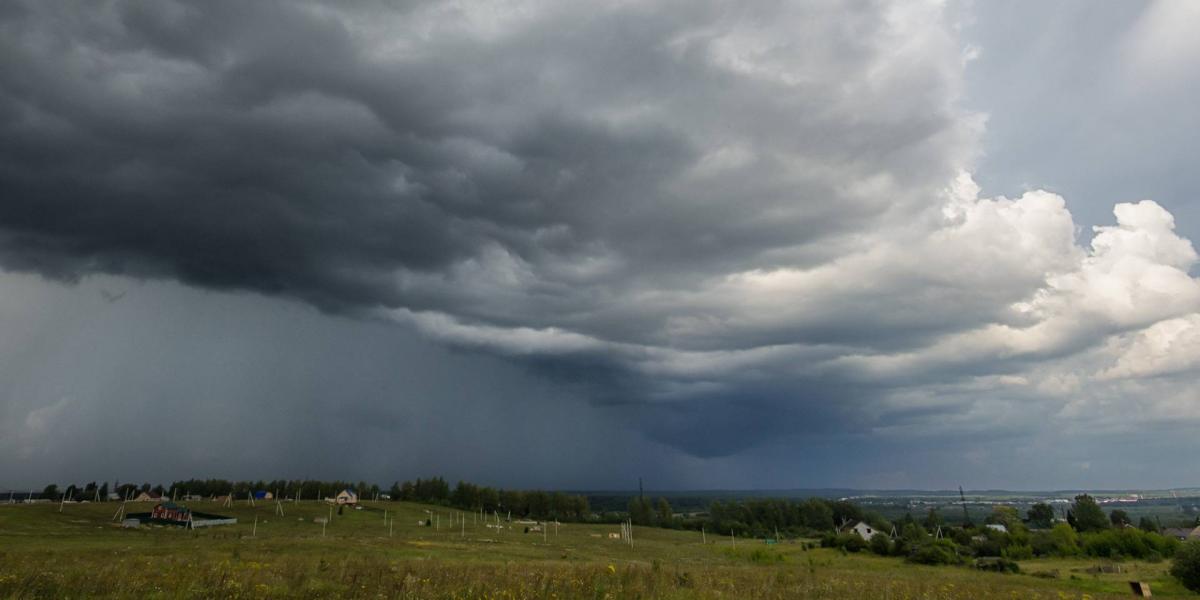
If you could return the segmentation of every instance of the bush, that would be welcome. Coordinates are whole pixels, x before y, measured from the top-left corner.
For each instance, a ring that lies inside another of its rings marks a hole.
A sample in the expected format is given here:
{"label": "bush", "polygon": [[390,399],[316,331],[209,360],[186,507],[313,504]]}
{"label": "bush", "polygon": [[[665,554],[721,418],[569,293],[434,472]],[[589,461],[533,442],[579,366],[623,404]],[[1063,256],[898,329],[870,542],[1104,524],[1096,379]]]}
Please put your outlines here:
{"label": "bush", "polygon": [[858,552],[867,548],[867,542],[857,534],[851,533],[837,536],[837,542],[839,547],[849,552]]}
{"label": "bush", "polygon": [[1034,554],[1032,546],[1020,544],[1012,544],[1002,550],[1001,555],[1003,558],[1011,560],[1025,560],[1033,558]]}
{"label": "bush", "polygon": [[886,556],[890,554],[892,549],[892,542],[888,536],[880,534],[877,534],[870,539],[869,546],[871,552],[881,556]]}
{"label": "bush", "polygon": [[768,564],[781,563],[785,561],[785,557],[781,554],[777,552],[772,552],[759,548],[752,551],[748,557],[751,562],[757,564]]}
{"label": "bush", "polygon": [[1200,541],[1189,541],[1181,546],[1175,553],[1174,559],[1169,573],[1181,582],[1183,586],[1190,590],[1200,592]]}
{"label": "bush", "polygon": [[1078,535],[1073,528],[1064,523],[1059,523],[1052,528],[1047,537],[1049,541],[1049,545],[1053,550],[1053,554],[1062,557],[1073,556],[1079,554]]}
{"label": "bush", "polygon": [[984,539],[971,541],[970,546],[975,556],[980,557],[997,557],[1001,556],[1002,550],[1002,545],[998,542],[992,539],[985,537]]}
{"label": "bush", "polygon": [[1001,558],[983,558],[975,560],[975,568],[982,570],[1006,573],[1019,573],[1020,569],[1018,563],[1012,560]]}
{"label": "bush", "polygon": [[1123,528],[1095,533],[1090,533],[1083,536],[1083,551],[1090,556],[1113,559],[1126,558],[1146,559],[1155,554],[1162,556],[1172,556],[1179,544],[1178,540],[1157,534],[1130,528]]}
{"label": "bush", "polygon": [[839,548],[849,552],[858,552],[867,548],[867,542],[855,533],[845,533],[836,535],[828,534],[822,537],[821,542],[821,547],[832,548]]}
{"label": "bush", "polygon": [[946,539],[940,539],[920,545],[908,557],[909,561],[920,564],[935,565],[954,565],[963,563],[959,554],[957,545]]}

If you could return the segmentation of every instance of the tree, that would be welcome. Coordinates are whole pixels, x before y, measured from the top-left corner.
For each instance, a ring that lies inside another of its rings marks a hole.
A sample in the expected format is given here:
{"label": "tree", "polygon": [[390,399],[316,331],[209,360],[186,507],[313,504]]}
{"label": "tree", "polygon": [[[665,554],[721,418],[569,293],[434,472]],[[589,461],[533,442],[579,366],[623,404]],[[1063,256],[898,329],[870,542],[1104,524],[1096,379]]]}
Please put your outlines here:
{"label": "tree", "polygon": [[985,523],[992,524],[1001,524],[1010,530],[1014,528],[1016,524],[1020,522],[1019,515],[1016,509],[1010,506],[996,506],[990,515],[985,519]]}
{"label": "tree", "polygon": [[671,523],[673,519],[673,515],[672,508],[668,500],[664,497],[660,497],[657,502],[656,508],[657,516],[659,523],[663,525]]}
{"label": "tree", "polygon": [[881,534],[875,534],[871,539],[868,545],[870,550],[874,553],[881,556],[888,556],[892,550],[892,542],[888,535]]}
{"label": "tree", "polygon": [[654,513],[651,507],[650,502],[643,497],[639,496],[631,499],[629,506],[629,516],[634,525],[653,525]]}
{"label": "tree", "polygon": [[1170,571],[1171,575],[1180,581],[1183,586],[1190,590],[1200,592],[1200,541],[1193,540],[1184,544],[1176,551]]}
{"label": "tree", "polygon": [[1049,534],[1049,538],[1053,549],[1056,554],[1063,557],[1075,555],[1079,552],[1078,537],[1075,531],[1069,524],[1059,523],[1052,528]]}
{"label": "tree", "polygon": [[1159,530],[1157,523],[1153,520],[1148,517],[1144,516],[1140,518],[1138,526],[1141,530],[1149,532],[1153,532],[1157,533]]}
{"label": "tree", "polygon": [[58,495],[58,486],[55,484],[48,484],[43,490],[41,494],[41,499],[55,499]]}
{"label": "tree", "polygon": [[1075,523],[1075,527],[1079,532],[1100,531],[1110,528],[1110,523],[1103,511],[1092,497],[1087,494],[1082,494],[1075,497],[1072,513]]}
{"label": "tree", "polygon": [[1109,517],[1113,526],[1120,527],[1132,524],[1132,522],[1126,511],[1120,509],[1111,510]]}
{"label": "tree", "polygon": [[1049,529],[1053,524],[1055,515],[1052,507],[1048,504],[1039,502],[1032,505],[1028,511],[1027,515],[1030,526],[1039,529]]}
{"label": "tree", "polygon": [[[944,525],[944,521],[940,515],[936,508],[930,508],[926,517],[922,525],[929,531],[936,531],[937,528]],[[910,515],[908,519],[912,519]]]}

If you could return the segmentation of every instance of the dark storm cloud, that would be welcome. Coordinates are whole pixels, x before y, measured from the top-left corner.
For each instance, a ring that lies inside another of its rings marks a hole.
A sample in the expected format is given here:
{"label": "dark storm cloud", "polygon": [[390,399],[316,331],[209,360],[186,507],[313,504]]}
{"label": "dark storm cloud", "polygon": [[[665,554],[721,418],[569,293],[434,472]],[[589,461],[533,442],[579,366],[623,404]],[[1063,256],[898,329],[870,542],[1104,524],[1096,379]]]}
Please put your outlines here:
{"label": "dark storm cloud", "polygon": [[[740,137],[848,167],[914,145],[946,128],[950,116],[935,111],[883,127],[848,116],[809,116],[848,103],[822,81],[782,96],[777,86],[713,66],[704,43],[665,47],[677,36],[717,36],[699,27],[759,26],[772,15],[702,6],[686,12],[630,8],[589,13],[555,8],[492,36],[453,30],[457,17],[423,5],[204,4],[118,2],[92,11],[68,4],[29,4],[4,19],[2,213],[7,265],[72,278],[94,270],[175,277],[191,283],[297,296],[337,311],[377,305],[443,309],[501,321],[514,307],[493,310],[452,294],[399,289],[396,272],[437,273],[495,243],[537,268],[546,293],[533,295],[534,305],[581,302],[570,287],[652,275],[690,280],[751,259],[772,248],[793,248],[836,232],[879,209],[838,200],[832,182],[809,176],[781,182],[786,168],[768,155],[743,176],[716,180],[707,192],[671,189],[704,152],[710,130],[733,129]],[[869,34],[885,25],[881,17],[865,9],[846,18],[853,31],[817,38],[815,46],[858,70],[879,57]],[[572,261],[615,252],[627,263],[602,276],[547,272],[551,260]],[[372,20],[417,23],[378,40],[361,29]],[[538,311],[525,311],[512,321],[533,322]],[[562,310],[554,306],[541,320],[549,325]],[[763,219],[763,210],[787,208],[774,219]],[[417,38],[421,24],[435,31]]]}
{"label": "dark storm cloud", "polygon": [[[504,357],[622,416],[652,439],[709,459],[805,432],[937,431],[945,423],[979,423],[1013,402],[1041,401],[1066,415],[1081,411],[1072,395],[1102,400],[1118,393],[1093,375],[1119,362],[1127,372],[1158,368],[1139,359],[1156,325],[1194,313],[1200,290],[1186,272],[1197,258],[1167,212],[1152,203],[1124,204],[1093,246],[1080,245],[1063,199],[1040,191],[1014,199],[981,197],[970,176],[984,119],[960,107],[967,59],[953,6],[881,1],[857,3],[634,3],[626,5],[326,2],[24,2],[0,12],[0,266],[76,283],[98,273],[180,281],[198,288],[253,292],[308,303],[330,313],[409,324],[439,343]],[[365,423],[389,423],[373,403],[355,409]]]}

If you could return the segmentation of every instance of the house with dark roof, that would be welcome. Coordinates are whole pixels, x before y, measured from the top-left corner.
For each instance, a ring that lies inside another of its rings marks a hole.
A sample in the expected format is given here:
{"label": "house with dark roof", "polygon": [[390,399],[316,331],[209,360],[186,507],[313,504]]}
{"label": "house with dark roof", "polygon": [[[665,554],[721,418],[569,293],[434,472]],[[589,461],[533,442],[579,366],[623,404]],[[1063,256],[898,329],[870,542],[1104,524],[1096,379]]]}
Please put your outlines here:
{"label": "house with dark roof", "polygon": [[1200,527],[1193,528],[1167,528],[1162,530],[1162,535],[1175,538],[1179,540],[1184,541],[1195,539],[1200,539]]}

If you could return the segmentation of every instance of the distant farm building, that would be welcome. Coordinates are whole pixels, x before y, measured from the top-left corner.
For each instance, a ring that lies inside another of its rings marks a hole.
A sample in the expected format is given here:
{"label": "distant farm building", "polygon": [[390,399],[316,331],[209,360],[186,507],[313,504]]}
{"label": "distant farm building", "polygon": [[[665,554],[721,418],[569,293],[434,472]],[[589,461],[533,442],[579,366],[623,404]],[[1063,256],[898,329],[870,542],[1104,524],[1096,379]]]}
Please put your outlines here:
{"label": "distant farm building", "polygon": [[263,490],[253,491],[253,498],[256,500],[268,500],[273,499],[274,495],[271,492]]}
{"label": "distant farm building", "polygon": [[145,492],[143,491],[133,498],[132,501],[137,502],[157,502],[162,500],[161,494],[150,492]]}
{"label": "distant farm building", "polygon": [[1002,524],[985,524],[988,529],[1002,533],[1008,533],[1006,526]]}
{"label": "distant farm building", "polygon": [[237,518],[205,513],[195,512],[185,506],[179,505],[172,502],[161,502],[148,513],[129,513],[123,523],[123,527],[137,527],[148,524],[157,525],[170,525],[191,528],[198,528],[222,525],[231,525],[237,523]]}
{"label": "distant farm building", "polygon": [[151,511],[151,519],[158,520],[162,520],[186,523],[191,519],[191,511],[185,507],[169,502],[157,504]]}
{"label": "distant farm building", "polygon": [[336,504],[344,504],[355,505],[358,501],[358,497],[356,493],[349,489],[344,489],[336,495],[334,500]]}
{"label": "distant farm building", "polygon": [[860,521],[850,528],[843,530],[847,533],[855,533],[865,540],[869,540],[876,536],[884,533],[876,530],[864,522]]}

